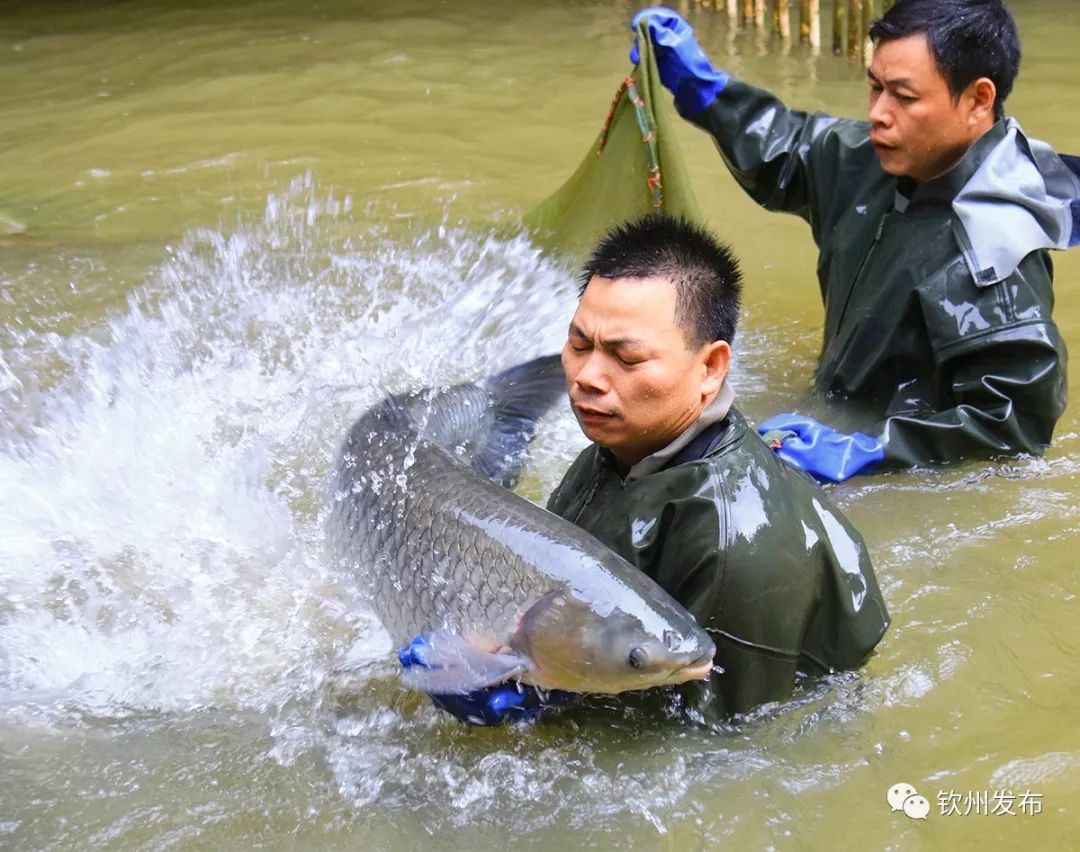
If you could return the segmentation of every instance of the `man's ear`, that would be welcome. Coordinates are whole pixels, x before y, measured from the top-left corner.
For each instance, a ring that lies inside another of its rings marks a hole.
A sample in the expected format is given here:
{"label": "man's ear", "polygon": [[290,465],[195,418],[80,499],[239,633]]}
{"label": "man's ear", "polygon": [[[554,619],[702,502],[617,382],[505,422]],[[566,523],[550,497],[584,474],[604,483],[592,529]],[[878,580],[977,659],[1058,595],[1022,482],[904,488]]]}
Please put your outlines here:
{"label": "man's ear", "polygon": [[715,341],[703,347],[702,356],[702,362],[703,369],[701,389],[703,398],[712,395],[719,390],[729,370],[731,358],[731,345],[725,341]]}
{"label": "man's ear", "polygon": [[971,123],[978,125],[989,119],[992,124],[995,120],[994,109],[996,98],[996,86],[989,78],[981,77],[969,84],[967,92],[972,104]]}

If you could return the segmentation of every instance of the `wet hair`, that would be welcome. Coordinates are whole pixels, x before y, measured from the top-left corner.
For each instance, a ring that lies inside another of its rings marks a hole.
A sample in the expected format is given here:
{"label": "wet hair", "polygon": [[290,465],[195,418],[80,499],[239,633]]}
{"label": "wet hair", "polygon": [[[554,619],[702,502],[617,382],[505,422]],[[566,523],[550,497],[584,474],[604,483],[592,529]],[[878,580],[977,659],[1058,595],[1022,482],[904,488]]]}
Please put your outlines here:
{"label": "wet hair", "polygon": [[738,318],[741,283],[741,274],[734,253],[703,227],[665,213],[652,213],[612,228],[598,243],[583,266],[580,277],[582,295],[593,275],[609,279],[663,277],[672,281],[676,289],[675,321],[683,331],[689,346],[693,351],[711,341],[733,341]]}
{"label": "wet hair", "polygon": [[1020,40],[1014,19],[1001,0],[900,0],[871,26],[870,37],[875,44],[921,34],[926,36],[932,56],[955,101],[972,82],[982,77],[989,78],[996,86],[995,118],[1000,119],[1004,116],[1003,104],[1010,93],[1019,69],[1021,55]]}

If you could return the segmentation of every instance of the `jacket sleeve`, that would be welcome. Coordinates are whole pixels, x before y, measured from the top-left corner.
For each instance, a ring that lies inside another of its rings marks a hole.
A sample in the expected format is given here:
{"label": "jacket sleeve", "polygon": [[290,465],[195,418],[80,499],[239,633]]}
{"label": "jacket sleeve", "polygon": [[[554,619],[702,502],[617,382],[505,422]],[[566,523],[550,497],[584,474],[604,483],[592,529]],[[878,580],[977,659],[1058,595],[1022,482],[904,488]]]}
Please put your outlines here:
{"label": "jacket sleeve", "polygon": [[863,180],[848,181],[840,174],[858,162],[857,172],[865,155],[853,155],[854,148],[866,147],[868,137],[865,123],[818,113],[808,113],[789,109],[772,94],[733,79],[711,105],[687,119],[712,136],[731,173],[750,196],[766,209],[796,214],[810,223],[816,240],[825,230],[825,221],[831,218],[829,208],[836,209],[844,200],[836,196],[863,184]]}
{"label": "jacket sleeve", "polygon": [[[920,295],[937,366],[942,399],[926,403],[934,413],[925,416],[902,414],[887,417],[877,429],[889,464],[904,465],[944,463],[965,458],[1027,452],[1041,454],[1051,443],[1054,426],[1066,407],[1066,348],[1050,316],[1052,299],[1049,259],[1043,251],[1028,256],[1010,278],[972,294],[971,284],[959,285],[956,279],[967,274],[959,262],[922,288]],[[956,295],[967,290],[964,299]]]}

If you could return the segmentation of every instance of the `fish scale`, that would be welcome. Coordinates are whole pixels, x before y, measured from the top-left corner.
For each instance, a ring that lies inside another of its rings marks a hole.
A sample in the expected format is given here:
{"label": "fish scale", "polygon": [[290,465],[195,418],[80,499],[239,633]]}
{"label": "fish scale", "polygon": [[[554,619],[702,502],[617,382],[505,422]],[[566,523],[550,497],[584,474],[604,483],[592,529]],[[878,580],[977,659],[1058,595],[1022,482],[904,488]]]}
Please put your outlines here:
{"label": "fish scale", "polygon": [[[490,516],[491,495],[482,491],[469,499],[453,493],[464,475],[477,478],[443,450],[420,438],[418,428],[393,439],[384,435],[371,440],[372,425],[366,417],[353,429],[347,446],[356,463],[343,467],[347,496],[335,504],[330,525],[352,533],[331,538],[353,544],[337,557],[348,562],[354,576],[369,579],[369,603],[396,642],[405,642],[415,635],[439,629],[507,634],[519,615],[508,595],[498,592],[507,583],[523,590],[532,586],[514,581],[512,575],[522,576],[522,568],[504,548],[490,547],[480,550],[482,542],[461,519],[463,515]],[[368,488],[354,489],[357,472],[374,469],[390,487],[378,495]],[[378,582],[387,578],[403,594],[395,594]],[[411,455],[414,463],[406,470],[405,459]],[[443,607],[457,597],[456,607]],[[404,489],[397,476],[405,474]],[[506,496],[500,492],[496,497],[500,503]]]}

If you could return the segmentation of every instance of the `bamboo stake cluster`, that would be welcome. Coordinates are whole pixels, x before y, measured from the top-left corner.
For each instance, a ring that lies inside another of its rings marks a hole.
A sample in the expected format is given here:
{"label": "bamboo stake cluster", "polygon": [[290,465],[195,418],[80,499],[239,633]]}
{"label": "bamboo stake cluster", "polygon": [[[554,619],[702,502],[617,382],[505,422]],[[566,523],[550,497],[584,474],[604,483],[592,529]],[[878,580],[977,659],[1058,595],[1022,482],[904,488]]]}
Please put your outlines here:
{"label": "bamboo stake cluster", "polygon": [[[798,25],[794,32],[800,42],[810,44],[815,50],[820,47],[822,38],[821,15],[821,0],[691,0],[697,4],[722,12],[726,11],[732,26],[744,27],[769,28],[783,43],[789,43],[793,37],[792,16],[797,13]],[[832,33],[831,48],[834,53],[846,55],[850,60],[869,63],[873,47],[867,35],[874,20],[894,5],[895,0],[831,0]]]}

